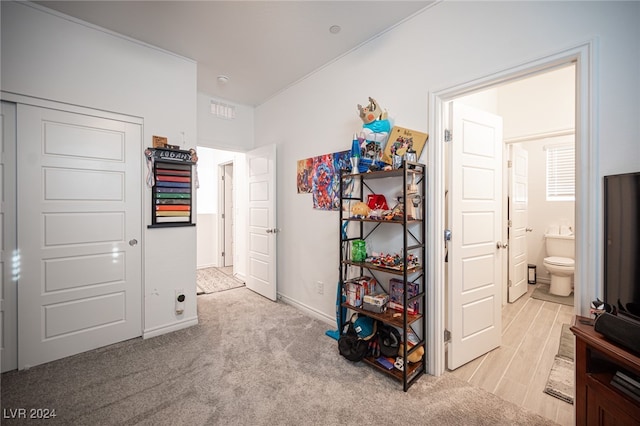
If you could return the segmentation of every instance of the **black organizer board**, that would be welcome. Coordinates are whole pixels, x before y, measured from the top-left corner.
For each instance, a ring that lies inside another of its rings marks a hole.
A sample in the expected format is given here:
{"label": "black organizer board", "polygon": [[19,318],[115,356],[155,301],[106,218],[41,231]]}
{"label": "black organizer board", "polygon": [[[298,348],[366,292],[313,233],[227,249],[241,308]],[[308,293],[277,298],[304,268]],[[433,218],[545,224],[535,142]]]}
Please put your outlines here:
{"label": "black organizer board", "polygon": [[193,222],[193,179],[192,162],[165,161],[156,159],[153,169],[154,183],[152,190],[152,224],[147,228],[175,227],[196,226]]}

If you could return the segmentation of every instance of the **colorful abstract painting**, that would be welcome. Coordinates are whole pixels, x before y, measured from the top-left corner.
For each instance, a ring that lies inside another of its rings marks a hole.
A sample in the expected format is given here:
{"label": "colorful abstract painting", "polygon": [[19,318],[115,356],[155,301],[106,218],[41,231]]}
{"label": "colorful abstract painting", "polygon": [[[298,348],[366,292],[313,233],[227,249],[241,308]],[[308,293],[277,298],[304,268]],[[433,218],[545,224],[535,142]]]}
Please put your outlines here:
{"label": "colorful abstract painting", "polygon": [[313,197],[313,208],[323,210],[338,210],[340,201],[339,197],[340,169],[349,167],[349,151],[337,152],[339,153],[326,154],[312,158],[311,185],[311,190]]}

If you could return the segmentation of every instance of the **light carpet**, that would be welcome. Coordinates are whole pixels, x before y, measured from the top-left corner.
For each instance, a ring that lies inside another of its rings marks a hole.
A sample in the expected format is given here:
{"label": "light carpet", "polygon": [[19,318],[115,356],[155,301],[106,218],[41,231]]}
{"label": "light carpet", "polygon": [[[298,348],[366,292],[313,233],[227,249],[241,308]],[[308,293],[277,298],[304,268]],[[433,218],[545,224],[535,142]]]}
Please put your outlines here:
{"label": "light carpet", "polygon": [[233,276],[230,268],[211,268],[197,269],[197,278],[196,282],[198,295],[203,294],[208,294],[240,287],[246,284]]}
{"label": "light carpet", "polygon": [[[373,424],[398,425],[548,425],[552,422],[446,373],[438,377],[424,375],[405,394],[399,382],[362,363],[351,363],[339,355],[336,341],[324,335],[327,323],[306,316],[302,311],[280,302],[271,302],[244,287],[197,297],[199,325],[149,339],[134,339],[32,368],[26,371],[5,373],[2,377],[1,398],[4,409],[27,408],[56,408],[57,418],[37,424],[94,425],[355,425]],[[3,419],[3,424],[11,425],[19,422]]]}
{"label": "light carpet", "polygon": [[531,296],[532,298],[551,302],[570,306],[574,306],[574,295],[573,291],[569,296],[560,296],[549,293],[550,285],[541,284],[536,287]]}
{"label": "light carpet", "polygon": [[573,404],[575,392],[574,387],[575,370],[574,369],[574,337],[569,328],[569,324],[563,324],[560,340],[558,353],[555,357],[544,392],[570,404]]}

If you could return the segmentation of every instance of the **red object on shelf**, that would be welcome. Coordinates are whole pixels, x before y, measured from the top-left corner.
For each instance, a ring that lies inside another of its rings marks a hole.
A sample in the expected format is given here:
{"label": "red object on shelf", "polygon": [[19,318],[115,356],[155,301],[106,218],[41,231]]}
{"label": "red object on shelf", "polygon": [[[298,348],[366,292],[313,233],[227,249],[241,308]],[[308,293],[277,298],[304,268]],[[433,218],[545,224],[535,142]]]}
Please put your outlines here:
{"label": "red object on shelf", "polygon": [[368,194],[367,199],[367,205],[370,209],[375,210],[380,209],[385,210],[389,210],[385,196],[382,194]]}

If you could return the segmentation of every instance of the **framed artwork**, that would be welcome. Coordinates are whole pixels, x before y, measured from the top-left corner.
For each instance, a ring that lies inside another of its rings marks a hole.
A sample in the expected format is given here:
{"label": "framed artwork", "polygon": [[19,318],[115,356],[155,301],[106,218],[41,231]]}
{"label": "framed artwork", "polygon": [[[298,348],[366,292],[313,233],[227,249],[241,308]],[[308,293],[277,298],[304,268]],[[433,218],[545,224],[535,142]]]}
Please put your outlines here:
{"label": "framed artwork", "polygon": [[428,138],[428,133],[425,133],[397,126],[394,126],[389,135],[382,157],[382,161],[388,164],[392,164],[393,154],[403,156],[407,149],[411,147],[415,150],[417,155],[416,158],[419,159]]}

